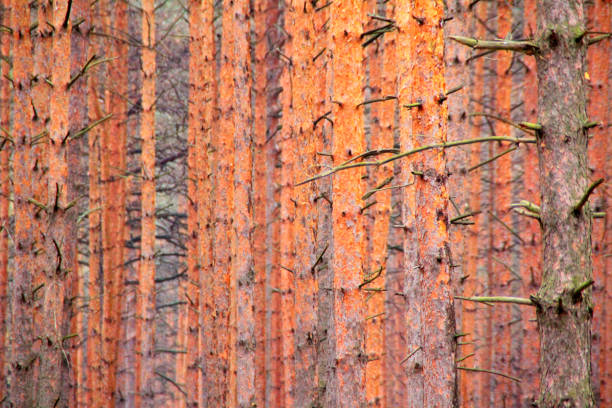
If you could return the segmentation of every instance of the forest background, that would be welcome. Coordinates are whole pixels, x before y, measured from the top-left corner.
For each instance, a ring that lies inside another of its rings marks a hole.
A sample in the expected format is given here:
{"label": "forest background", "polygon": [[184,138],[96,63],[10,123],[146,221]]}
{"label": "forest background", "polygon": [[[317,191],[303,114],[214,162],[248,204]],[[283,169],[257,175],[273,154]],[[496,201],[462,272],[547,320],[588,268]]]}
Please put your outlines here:
{"label": "forest background", "polygon": [[610,270],[610,61],[611,1],[545,0],[352,1],[241,0],[225,1],[1,0],[0,72],[0,402],[5,406],[307,407],[410,406],[612,406],[612,375],[608,277]]}

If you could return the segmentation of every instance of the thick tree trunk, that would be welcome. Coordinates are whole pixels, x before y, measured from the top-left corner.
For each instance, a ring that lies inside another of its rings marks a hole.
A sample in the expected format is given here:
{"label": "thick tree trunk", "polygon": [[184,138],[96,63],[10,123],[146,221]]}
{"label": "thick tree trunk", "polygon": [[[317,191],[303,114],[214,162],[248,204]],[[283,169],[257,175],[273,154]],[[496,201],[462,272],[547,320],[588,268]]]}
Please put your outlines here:
{"label": "thick tree trunk", "polygon": [[[366,173],[358,168],[353,171],[339,173],[332,179],[332,212],[333,244],[332,260],[334,300],[335,377],[331,391],[334,395],[333,407],[361,407],[366,405],[365,389],[365,296],[360,286],[364,278],[363,249],[365,238],[361,213],[365,183],[361,177]],[[363,2],[358,0],[343,1],[330,4],[330,44],[333,57],[332,80],[332,109],[333,129],[332,153],[335,166],[365,150],[365,142],[363,122],[364,96],[363,90],[365,75],[362,63],[363,53],[360,38],[363,31],[361,19]]]}
{"label": "thick tree trunk", "polygon": [[[448,204],[446,157],[443,150],[422,155],[410,163],[404,163],[405,182],[410,172],[414,181],[414,188],[408,188],[404,196],[404,220],[405,242],[404,249],[406,281],[405,294],[415,327],[408,323],[409,351],[416,353],[406,362],[413,388],[409,402],[410,406],[440,406],[451,407],[456,405],[455,334],[455,320],[451,285]],[[396,11],[398,30],[398,56],[409,60],[406,80],[401,70],[398,94],[400,106],[420,101],[420,106],[410,110],[403,107],[402,117],[407,112],[410,117],[403,117],[400,124],[400,131],[413,133],[401,137],[402,149],[447,141],[447,109],[445,101],[443,25],[444,13],[442,1],[417,1],[410,7],[401,2]]]}
{"label": "thick tree trunk", "polygon": [[585,80],[587,39],[583,34],[586,30],[582,0],[543,0],[538,3],[538,19],[536,39],[540,49],[537,55],[539,122],[543,128],[538,135],[538,147],[541,195],[541,219],[544,242],[542,286],[533,299],[536,303],[541,346],[541,381],[538,405],[542,407],[594,407],[594,398],[591,386],[591,370],[590,361],[592,302],[589,288],[580,287],[592,279],[591,250],[591,210],[588,204],[580,206],[590,184],[587,163],[587,132],[584,126],[587,121]]}

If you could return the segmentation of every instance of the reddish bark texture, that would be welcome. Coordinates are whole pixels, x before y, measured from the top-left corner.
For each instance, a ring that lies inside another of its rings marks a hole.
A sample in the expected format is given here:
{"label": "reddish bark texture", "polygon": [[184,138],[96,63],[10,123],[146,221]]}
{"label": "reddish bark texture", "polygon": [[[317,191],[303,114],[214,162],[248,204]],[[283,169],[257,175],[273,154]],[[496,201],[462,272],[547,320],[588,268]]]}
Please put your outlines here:
{"label": "reddish bark texture", "polygon": [[[333,245],[332,260],[334,299],[334,327],[336,370],[332,390],[334,397],[333,407],[356,407],[366,405],[365,396],[362,390],[365,386],[365,365],[367,358],[365,354],[365,296],[359,287],[364,277],[364,263],[362,247],[365,243],[363,224],[361,217],[362,197],[364,193],[363,170],[353,169],[356,171],[342,172],[335,176],[332,182],[332,211]],[[332,116],[334,123],[333,130],[332,155],[336,165],[365,150],[365,142],[363,120],[363,94],[364,77],[360,36],[362,32],[361,11],[363,1],[350,1],[330,4],[330,45],[333,56],[332,89]]]}
{"label": "reddish bark texture", "polygon": [[14,121],[13,132],[14,147],[13,168],[13,199],[15,211],[15,223],[14,240],[18,243],[15,247],[15,264],[11,302],[11,327],[15,328],[12,333],[9,366],[9,379],[11,386],[10,402],[15,406],[34,406],[36,402],[34,385],[35,362],[32,358],[33,337],[32,288],[35,260],[34,252],[37,244],[33,227],[36,207],[29,201],[32,197],[33,189],[30,171],[33,166],[31,159],[32,123],[32,113],[30,99],[30,75],[33,65],[31,50],[30,21],[30,5],[18,0],[13,0],[11,12],[11,24],[13,32],[13,46]]}
{"label": "reddish bark texture", "polygon": [[[415,406],[452,406],[456,405],[455,338],[455,322],[450,273],[450,251],[448,229],[449,221],[447,208],[448,200],[446,159],[444,151],[433,151],[405,164],[407,172],[414,172],[414,196],[408,192],[405,197],[404,210],[410,206],[414,216],[414,225],[408,214],[404,214],[404,228],[406,232],[404,251],[407,286],[404,290],[410,310],[418,311],[417,333],[409,341],[409,350],[421,349],[407,363],[412,371],[416,389],[409,402]],[[447,106],[442,100],[446,91],[444,73],[442,20],[445,14],[442,1],[415,1],[411,10],[404,10],[398,5],[396,12],[400,34],[409,35],[404,41],[398,38],[398,54],[410,56],[409,79],[410,92],[403,91],[401,83],[399,88],[400,106],[419,100],[423,103],[420,107],[411,110],[411,146],[420,146],[447,141]],[[415,256],[410,260],[406,259],[413,252]]]}
{"label": "reddish bark texture", "polygon": [[[612,268],[612,257],[610,257],[610,229],[612,225],[612,217],[608,215],[603,219],[594,219],[593,224],[592,240],[593,250],[593,276],[595,283],[593,287],[594,306],[593,325],[593,348],[592,353],[594,389],[596,397],[599,393],[599,405],[604,406],[612,404],[612,362],[609,357],[612,350],[612,325],[609,321],[611,315],[608,311],[611,295],[609,275]],[[588,113],[590,120],[599,121],[598,125],[590,131],[589,149],[590,175],[594,180],[610,174],[610,160],[611,154],[609,125],[610,121],[610,64],[611,53],[609,39],[589,47],[588,54],[588,69],[589,79],[586,84],[590,87]],[[599,0],[589,7],[589,17],[587,27],[592,27],[596,31],[611,32],[612,4],[606,1]],[[610,184],[599,188],[592,196],[591,203],[593,212],[610,212]]]}
{"label": "reddish bark texture", "polygon": [[[11,68],[8,60],[3,59],[0,63],[0,106],[0,126],[3,130],[0,139],[0,304],[8,306],[8,276],[9,246],[9,233],[10,181],[9,177],[10,167],[9,161],[12,145],[6,133],[10,131],[11,101],[11,85],[7,76]],[[6,363],[9,356],[5,333],[8,326],[8,307],[0,307],[0,356],[0,377],[7,378]],[[0,23],[8,27],[11,23],[10,19],[11,14],[8,10],[11,1],[3,0],[0,4],[1,9],[6,10],[2,15]],[[11,38],[8,34],[0,37],[0,54],[9,55],[11,51]],[[0,380],[0,395],[6,395],[6,380]]]}
{"label": "reddish bark texture", "polygon": [[155,176],[155,108],[156,92],[155,9],[153,0],[142,0],[142,38],[143,42],[142,59],[143,78],[142,95],[141,135],[142,139],[141,198],[141,246],[140,251],[138,313],[140,318],[137,323],[137,360],[141,360],[142,364],[136,363],[136,405],[150,407],[154,406],[155,341],[155,235],[155,207],[156,199]]}
{"label": "reddish bark texture", "polygon": [[535,298],[541,347],[540,364],[542,371],[538,406],[545,407],[572,406],[595,406],[590,377],[590,335],[592,311],[591,288],[576,292],[577,287],[592,278],[591,246],[592,211],[588,203],[580,208],[576,207],[591,183],[587,166],[587,132],[584,126],[587,119],[585,74],[587,40],[576,35],[586,30],[583,1],[565,1],[547,0],[538,3],[538,16],[536,37],[539,47],[537,62],[538,78],[538,122],[544,127],[538,135],[538,146],[540,185],[542,201],[540,218],[542,225],[543,245],[542,284]]}

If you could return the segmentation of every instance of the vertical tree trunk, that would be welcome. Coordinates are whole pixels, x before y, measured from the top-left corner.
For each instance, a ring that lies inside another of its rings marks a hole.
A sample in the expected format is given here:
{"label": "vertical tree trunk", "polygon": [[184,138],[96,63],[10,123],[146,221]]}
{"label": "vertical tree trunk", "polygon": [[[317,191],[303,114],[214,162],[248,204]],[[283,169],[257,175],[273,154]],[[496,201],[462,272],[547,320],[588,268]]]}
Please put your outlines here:
{"label": "vertical tree trunk", "polygon": [[[87,388],[86,379],[87,369],[85,357],[86,350],[85,343],[87,338],[86,327],[86,310],[85,306],[86,280],[79,268],[78,245],[80,225],[75,221],[69,223],[67,247],[67,262],[74,275],[74,279],[69,286],[67,301],[65,303],[65,312],[69,320],[65,323],[70,326],[67,332],[70,336],[77,333],[79,337],[72,340],[71,354],[73,378],[63,384],[64,392],[70,394],[69,406],[83,406],[87,405],[86,392]],[[90,7],[88,0],[77,0],[72,2],[72,13],[73,21],[82,21],[72,29],[71,47],[72,45],[71,78],[75,78],[93,55],[90,45],[90,32],[92,25]],[[70,144],[68,154],[70,188],[68,202],[80,198],[77,190],[86,177],[88,163],[83,159],[87,144],[86,138],[82,134]],[[87,78],[82,76],[71,86],[70,105],[70,114],[71,119],[70,130],[71,135],[75,135],[82,129],[88,127]],[[78,205],[78,212],[87,211],[84,206]]]}
{"label": "vertical tree trunk", "polygon": [[280,141],[280,261],[279,266],[274,266],[280,276],[281,306],[280,314],[281,320],[281,365],[280,402],[282,406],[293,407],[295,395],[295,345],[294,341],[295,329],[295,272],[296,258],[295,225],[296,209],[293,184],[294,185],[295,164],[298,156],[296,136],[294,132],[295,124],[295,118],[294,89],[297,85],[294,73],[294,54],[301,52],[296,44],[296,17],[299,7],[294,1],[288,1],[284,10],[284,29],[287,34],[283,50],[285,57],[282,61],[284,65],[280,83],[283,90],[281,95],[282,107],[282,131],[278,134],[283,137]]}
{"label": "vertical tree trunk", "polygon": [[137,343],[140,347],[135,348],[143,360],[140,366],[140,372],[136,372],[136,387],[137,403],[140,395],[143,406],[153,407],[155,401],[154,388],[155,356],[155,316],[156,312],[155,303],[155,209],[156,196],[155,177],[155,109],[156,93],[155,8],[153,0],[142,0],[142,38],[143,42],[142,57],[143,80],[142,97],[141,135],[142,139],[141,230],[141,243],[139,273],[139,286],[138,313],[140,318],[137,322]]}
{"label": "vertical tree trunk", "polygon": [[234,139],[235,131],[234,96],[233,92],[235,56],[235,37],[233,19],[233,2],[228,0],[223,3],[222,23],[221,64],[219,82],[219,103],[220,115],[218,127],[215,131],[217,140],[215,144],[216,180],[214,221],[215,226],[214,268],[211,284],[213,288],[214,308],[214,327],[215,345],[209,358],[211,362],[211,369],[207,371],[209,405],[218,406],[230,405],[235,393],[231,391],[232,384],[235,388],[235,365],[231,362],[236,353],[231,318],[236,316],[230,312],[235,303],[235,294],[230,290],[232,277],[231,270],[232,261],[231,240],[231,222],[234,211]]}
{"label": "vertical tree trunk", "polygon": [[585,407],[595,406],[591,385],[590,348],[591,342],[590,335],[592,308],[590,289],[580,286],[592,279],[591,246],[591,210],[588,204],[580,205],[581,200],[588,198],[587,189],[590,184],[587,163],[587,132],[584,126],[587,121],[585,72],[587,39],[582,33],[586,31],[582,1],[545,0],[538,3],[538,21],[536,38],[540,49],[536,57],[538,73],[538,116],[542,129],[538,136],[538,149],[542,204],[540,214],[544,239],[542,285],[535,297],[541,347],[541,380],[538,407],[576,406]]}
{"label": "vertical tree trunk", "polygon": [[[89,298],[87,349],[87,406],[97,408],[103,406],[103,393],[104,377],[102,363],[102,298],[103,294],[102,263],[103,250],[102,245],[102,218],[101,213],[103,188],[101,174],[101,142],[105,125],[93,127],[88,136],[89,164],[89,213],[88,217],[89,225],[89,282],[88,286]],[[94,74],[87,77],[88,95],[87,101],[88,107],[88,118],[91,123],[103,117],[99,99],[99,86],[98,75]],[[92,23],[100,19],[100,8],[97,4],[90,14]],[[99,40],[95,45],[96,54],[102,46]]]}
{"label": "vertical tree trunk", "polygon": [[[447,91],[460,86],[464,88],[448,96],[448,141],[465,140],[471,131],[467,118],[470,92],[474,89],[469,85],[470,71],[467,66],[468,50],[461,45],[447,39],[445,34],[445,63]],[[470,166],[470,146],[448,149],[449,190],[453,217],[460,216],[469,212],[469,200],[478,194],[471,193],[472,182],[468,178],[468,170]],[[453,293],[461,294],[474,283],[473,276],[468,274],[469,252],[476,249],[469,248],[468,243],[471,233],[469,224],[475,223],[472,217],[464,221],[450,226],[450,241],[452,257],[451,274],[454,286]],[[454,0],[447,3],[446,17],[452,19],[444,23],[445,33],[466,35],[470,27],[469,19],[468,0]],[[457,332],[464,335],[457,341],[470,342],[465,340],[473,338],[473,312],[474,303],[464,302],[457,311]],[[473,391],[465,392],[475,378],[471,373],[462,373],[457,373],[459,405],[470,406],[469,399],[473,397]],[[473,349],[467,345],[457,349],[457,360],[470,355]],[[466,312],[466,308],[473,309]]]}
{"label": "vertical tree trunk", "polygon": [[[384,386],[385,380],[384,363],[385,357],[384,344],[385,338],[384,328],[386,316],[385,311],[385,293],[387,249],[390,219],[391,190],[375,191],[391,186],[393,179],[393,164],[388,164],[378,169],[370,169],[368,176],[368,197],[364,203],[364,207],[369,206],[366,213],[366,232],[368,240],[368,252],[366,256],[366,280],[372,281],[362,289],[366,291],[367,316],[366,321],[366,353],[367,357],[366,376],[366,399],[369,406],[384,407]],[[370,91],[366,99],[373,100],[396,94],[394,89],[387,89],[389,73],[382,70],[386,58],[390,58],[390,49],[389,36],[394,36],[394,33],[387,33],[380,42],[368,46],[367,66],[369,70],[368,87]],[[393,128],[388,126],[388,120],[394,116],[396,99],[369,105],[369,118],[366,130],[369,124],[369,141],[368,150],[387,148],[393,145]],[[384,14],[384,8],[375,0],[370,0],[367,5],[368,15]],[[370,18],[371,25],[368,30],[381,25],[381,21]],[[392,19],[390,15],[385,16]]]}
{"label": "vertical tree trunk", "polygon": [[[331,265],[331,258],[333,251],[331,186],[331,178],[318,180],[317,185],[318,193],[315,200],[317,217],[317,234],[316,251],[321,260],[315,269],[315,278],[318,284],[317,301],[317,319],[315,340],[317,356],[317,370],[318,380],[315,406],[330,406],[334,397],[332,390],[334,372],[335,352],[333,333],[333,271]],[[317,167],[308,173],[315,172],[318,166],[333,165],[332,158],[328,155],[332,148],[332,128],[329,116],[332,108],[330,94],[332,70],[329,30],[329,21],[330,13],[329,6],[315,12],[314,21],[315,32],[314,37],[316,54],[313,58],[313,69],[317,74],[314,84],[315,91],[313,131],[315,132],[317,153],[319,151]]]}
{"label": "vertical tree trunk", "polygon": [[252,58],[254,62],[253,84],[254,90],[254,108],[253,141],[254,145],[253,158],[253,210],[254,214],[253,223],[253,264],[255,276],[254,296],[255,300],[255,340],[256,344],[255,369],[255,387],[256,397],[255,404],[259,407],[265,406],[267,381],[266,368],[266,351],[268,350],[266,293],[267,279],[266,281],[267,209],[266,192],[267,188],[266,171],[267,108],[266,104],[267,79],[266,58],[268,43],[266,20],[267,16],[266,0],[255,0],[253,8],[254,16],[254,43]]}
{"label": "vertical tree trunk", "polygon": [[196,255],[198,268],[188,269],[187,295],[192,303],[188,309],[187,358],[188,364],[186,376],[187,407],[205,406],[207,373],[206,366],[207,356],[213,345],[211,341],[212,326],[213,296],[207,284],[212,279],[213,265],[212,252],[213,236],[212,213],[213,205],[211,164],[209,150],[211,146],[213,111],[215,95],[214,64],[214,28],[213,24],[214,8],[210,2],[194,0],[190,2],[190,91],[189,122],[189,150],[196,164],[188,166],[192,173],[191,180],[196,180],[196,193],[192,200],[198,198],[196,212],[197,219],[193,219],[194,214],[190,213],[189,224],[196,224],[197,232]]}
{"label": "vertical tree trunk", "polygon": [[[8,306],[9,302],[8,293],[9,230],[9,220],[10,192],[11,188],[9,176],[10,172],[9,160],[14,140],[10,140],[11,130],[11,84],[7,76],[11,69],[8,59],[1,59],[0,64],[0,129],[0,175],[0,304],[4,305],[0,309],[0,357],[0,395],[6,396],[7,360],[10,355],[5,334],[8,327]],[[4,56],[11,55],[11,35],[5,34],[0,37],[0,54]],[[3,11],[0,23],[6,26],[11,26],[9,7],[10,7],[10,0],[1,0],[0,7]]]}
{"label": "vertical tree trunk", "polygon": [[254,289],[255,285],[252,232],[253,226],[253,152],[253,119],[251,95],[252,76],[250,48],[249,0],[234,0],[232,9],[233,19],[232,23],[235,36],[234,48],[235,52],[234,79],[234,122],[235,126],[234,139],[234,189],[232,222],[232,275],[230,283],[230,296],[234,299],[231,313],[233,313],[232,340],[236,345],[230,366],[230,374],[235,382],[235,389],[231,389],[230,406],[245,408],[252,407],[255,401],[255,352],[257,345],[255,341]]}
{"label": "vertical tree trunk", "polygon": [[43,341],[39,352],[41,380],[39,382],[37,406],[50,407],[67,404],[67,396],[61,394],[63,382],[69,381],[68,362],[65,358],[65,323],[64,302],[69,284],[68,281],[77,278],[66,258],[69,224],[74,221],[73,215],[75,210],[68,201],[70,185],[68,179],[68,147],[71,142],[69,130],[69,113],[70,49],[72,25],[67,1],[58,1],[53,3],[52,20],[54,26],[52,59],[53,85],[50,100],[50,121],[49,125],[48,170],[47,214],[49,223],[45,243],[47,260],[44,272],[44,286],[42,290],[42,312],[43,318],[42,337]]}
{"label": "vertical tree trunk", "polygon": [[[337,174],[333,179],[332,202],[333,251],[332,256],[334,302],[335,376],[331,392],[335,394],[333,406],[342,407],[360,407],[366,404],[364,390],[365,384],[365,297],[359,287],[364,279],[362,246],[365,242],[361,211],[364,186],[362,179],[363,170],[356,170]],[[362,33],[361,12],[363,1],[345,1],[330,4],[330,44],[333,57],[332,86],[332,104],[333,132],[332,153],[335,166],[365,150],[365,142],[363,122],[364,78],[360,37]]]}
{"label": "vertical tree trunk", "polygon": [[12,0],[11,25],[13,32],[13,73],[14,95],[13,138],[14,142],[13,173],[15,224],[14,238],[15,246],[15,263],[11,301],[11,326],[13,332],[9,364],[10,402],[15,406],[34,406],[36,391],[33,377],[36,363],[32,348],[34,337],[32,316],[33,304],[32,281],[36,247],[36,241],[33,226],[36,206],[30,202],[33,192],[32,180],[30,172],[33,166],[31,159],[32,123],[32,114],[30,98],[31,83],[30,79],[33,63],[31,52],[30,19],[30,5],[19,0]]}
{"label": "vertical tree trunk", "polygon": [[[296,407],[310,406],[314,405],[317,385],[315,340],[316,330],[317,285],[313,268],[316,261],[316,213],[314,205],[316,194],[316,184],[311,183],[294,189],[295,203],[295,242],[296,256],[294,269],[295,289],[295,402]],[[297,142],[297,152],[294,182],[306,175],[315,164],[316,152],[313,128],[313,105],[315,90],[310,80],[314,75],[312,58],[315,54],[314,45],[315,35],[313,23],[314,8],[310,2],[303,0],[294,3],[295,11],[293,44],[295,51],[292,56],[292,98],[294,103],[293,132]]]}
{"label": "vertical tree trunk", "polygon": [[[522,380],[523,406],[536,402],[539,385],[539,341],[537,324],[534,320],[535,311],[523,308],[522,323],[525,342],[523,348],[522,365],[523,369],[520,376]],[[522,291],[522,295],[535,293],[540,286],[542,273],[541,244],[542,239],[541,230],[537,220],[523,216],[524,220],[521,224],[521,235],[525,242],[523,246],[521,263]],[[536,71],[536,60],[532,58],[524,58],[527,69],[524,81],[526,85],[524,91],[524,120],[533,123],[537,122],[538,98]],[[523,199],[539,204],[539,173],[533,169],[525,172],[524,178]],[[536,27],[536,0],[525,0],[524,17],[525,21],[524,38],[533,38]],[[533,168],[538,159],[536,146],[527,144],[524,148],[524,167]]]}
{"label": "vertical tree trunk", "polygon": [[[491,229],[493,235],[492,246],[489,250],[493,258],[492,268],[489,272],[493,283],[489,288],[490,293],[511,295],[510,287],[512,276],[509,270],[512,262],[511,255],[513,237],[508,229],[511,228],[512,223],[509,212],[512,201],[512,163],[510,154],[506,154],[496,159],[492,164],[493,173],[492,194],[493,198],[490,211],[493,218]],[[491,368],[496,371],[510,374],[511,344],[513,340],[510,334],[511,309],[516,305],[499,305],[493,308],[493,314],[490,350],[492,354],[492,361]],[[496,57],[496,66],[495,91],[492,96],[495,115],[509,119],[511,111],[512,71],[512,61],[513,57],[511,52],[497,52]],[[499,376],[489,376],[492,384],[492,405],[497,406],[506,406],[510,404],[510,380]],[[497,2],[497,38],[508,38],[512,35],[511,28],[511,10],[509,5],[502,2]],[[495,121],[494,125],[495,135],[510,135],[511,127],[502,121]],[[497,143],[492,145],[494,157],[510,148],[509,144]]]}
{"label": "vertical tree trunk", "polygon": [[106,40],[106,54],[119,58],[109,63],[105,86],[105,111],[113,113],[113,118],[109,121],[102,138],[101,165],[101,177],[103,185],[102,195],[103,279],[104,285],[103,292],[102,353],[104,385],[104,404],[110,408],[115,407],[118,349],[121,309],[121,288],[123,284],[124,268],[125,180],[127,125],[127,108],[125,96],[127,89],[127,44],[120,39],[127,31],[127,4],[121,1],[115,4],[105,1],[101,5],[103,20],[103,30],[115,37]]}
{"label": "vertical tree trunk", "polygon": [[[595,396],[599,396],[599,406],[612,405],[612,365],[609,361],[612,350],[612,339],[609,333],[612,326],[610,322],[611,314],[608,310],[610,303],[609,275],[611,271],[612,261],[610,254],[609,232],[612,218],[608,215],[605,219],[597,219],[593,221],[593,271],[595,283],[593,289],[595,307],[593,319],[593,385]],[[589,159],[592,164],[590,168],[593,179],[609,176],[606,167],[610,159],[610,113],[609,102],[612,95],[610,91],[610,43],[607,39],[588,48],[588,55],[590,86],[588,113],[592,120],[600,122],[598,126],[590,131],[592,137],[589,141]],[[588,26],[598,31],[611,32],[612,4],[606,1],[599,0],[589,7],[589,15]],[[592,200],[594,212],[610,212],[610,187],[603,187],[596,191]]]}
{"label": "vertical tree trunk", "polygon": [[[467,334],[457,339],[460,345],[458,357],[462,358],[471,354],[476,354],[467,361],[461,365],[482,367],[480,358],[486,354],[486,350],[479,347],[482,343],[486,346],[484,328],[476,323],[483,305],[473,302],[462,302],[462,328],[461,333]],[[466,244],[467,250],[466,259],[464,296],[472,296],[481,294],[485,286],[480,278],[479,270],[483,235],[480,219],[475,219],[476,225],[470,228]],[[483,383],[483,376],[466,371],[460,371],[459,376],[461,407],[468,407],[485,405],[480,391]],[[468,112],[475,112],[483,97],[484,58],[472,59],[469,75],[471,80],[469,89],[471,102],[468,106]],[[481,195],[482,185],[481,176],[479,171],[470,175],[469,190],[469,199],[465,211],[479,212],[482,204]],[[484,25],[476,21],[480,16],[479,9],[487,4],[481,3],[472,8],[470,27],[475,28],[476,36],[482,36],[484,32]],[[481,162],[482,145],[476,144],[470,148],[470,170],[477,171],[477,167]],[[481,118],[471,118],[469,124],[469,137],[474,138],[482,136],[483,128]],[[475,353],[479,349],[483,352]]]}
{"label": "vertical tree trunk", "polygon": [[[416,374],[422,378],[421,400],[414,398],[419,396],[419,389],[415,390],[410,402],[417,406],[456,406],[455,335],[454,309],[451,286],[447,204],[448,200],[446,160],[444,151],[435,151],[419,157],[410,170],[415,173],[414,230],[408,222],[404,227],[409,233],[405,239],[414,241],[416,258],[412,260],[414,268],[409,264],[405,264],[407,279],[414,279],[414,294],[405,292],[407,296],[415,296],[408,302],[421,304],[410,309],[419,312],[421,321],[416,327],[418,341],[413,344],[414,349],[421,348],[412,358],[418,358],[409,362]],[[443,1],[417,1],[408,9],[398,6],[396,13],[401,39],[398,43],[398,55],[410,58],[410,83],[399,86],[400,105],[420,100],[422,104],[416,109],[412,109],[411,127],[414,147],[447,141],[447,108],[444,103],[445,88],[443,50]],[[408,243],[404,246],[405,256],[409,256],[408,247],[412,244]],[[403,90],[403,86],[410,86],[410,94]],[[410,95],[410,101],[401,98]],[[411,203],[404,203],[405,208]]]}
{"label": "vertical tree trunk", "polygon": [[[406,181],[401,173],[401,163],[395,161],[392,165],[393,186],[398,187],[390,190],[390,204],[389,223],[386,229],[388,243],[386,244],[387,258],[384,264],[385,271],[384,332],[383,370],[385,374],[384,387],[384,405],[388,407],[401,406],[406,403],[410,391],[407,387],[408,375],[404,360],[409,354],[406,335],[406,299],[404,295],[404,261],[403,230],[392,225],[402,225],[402,206],[405,187]],[[384,95],[396,95],[400,100],[399,89],[399,80],[406,78],[398,76],[404,60],[399,59],[397,54],[398,36],[397,30],[384,34],[383,83],[382,89]],[[400,143],[400,112],[401,106],[396,100],[393,109],[389,105],[381,114],[381,128],[388,134],[386,146],[402,147]],[[396,2],[386,2],[384,11],[386,19],[397,20]],[[384,194],[383,190],[376,194]]]}

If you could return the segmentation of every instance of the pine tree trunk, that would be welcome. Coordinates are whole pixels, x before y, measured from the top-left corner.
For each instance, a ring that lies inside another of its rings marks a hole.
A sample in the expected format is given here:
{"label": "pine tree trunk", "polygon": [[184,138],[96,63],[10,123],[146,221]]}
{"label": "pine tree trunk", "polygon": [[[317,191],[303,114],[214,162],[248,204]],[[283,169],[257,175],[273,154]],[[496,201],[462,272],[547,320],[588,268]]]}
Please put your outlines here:
{"label": "pine tree trunk", "polygon": [[12,333],[9,365],[10,402],[15,406],[31,406],[35,404],[36,390],[34,386],[34,375],[37,363],[32,349],[34,337],[33,322],[33,297],[37,293],[32,293],[35,258],[34,252],[37,246],[36,236],[33,226],[36,207],[31,201],[33,192],[31,173],[34,164],[31,159],[31,146],[33,125],[31,120],[33,116],[30,99],[31,84],[30,77],[33,66],[31,51],[30,20],[30,5],[19,0],[12,0],[11,25],[13,32],[13,72],[14,96],[13,137],[14,143],[13,172],[15,228],[14,234],[15,250],[15,262],[11,301],[11,323]]}
{"label": "pine tree trunk", "polygon": [[[8,306],[9,302],[8,293],[9,230],[9,212],[11,187],[9,178],[10,172],[10,155],[13,145],[6,132],[10,132],[11,126],[11,84],[7,76],[11,68],[7,59],[1,59],[0,64],[0,127],[5,130],[0,130],[0,168],[0,304],[4,306],[0,308],[0,333],[5,333],[8,327]],[[5,335],[1,335],[0,340],[0,386],[0,395],[6,395],[7,361],[10,355]],[[10,5],[10,0],[1,0],[0,7],[3,11],[0,23],[6,26],[11,26],[11,14],[8,10]],[[0,37],[0,55],[10,55],[11,49],[11,36],[5,34]]]}
{"label": "pine tree trunk", "polygon": [[142,406],[153,407],[155,400],[154,380],[155,364],[155,316],[156,312],[155,279],[155,205],[156,201],[155,172],[155,109],[156,93],[155,8],[153,0],[142,0],[142,38],[143,42],[142,57],[142,64],[143,74],[141,128],[142,145],[141,224],[141,240],[139,274],[139,286],[137,332],[137,359],[141,358],[142,364],[136,364],[140,371],[136,373],[136,401],[141,400]]}
{"label": "pine tree trunk", "polygon": [[544,0],[538,3],[538,19],[536,39],[540,49],[536,57],[538,74],[538,118],[542,129],[537,138],[542,205],[540,215],[544,240],[542,285],[535,298],[541,345],[541,380],[538,407],[576,406],[581,407],[595,406],[591,385],[591,370],[590,361],[592,302],[589,288],[579,290],[580,286],[592,279],[591,242],[591,210],[588,204],[578,207],[590,184],[587,162],[587,131],[584,126],[588,119],[586,111],[586,86],[585,82],[587,38],[580,34],[586,31],[582,1]]}
{"label": "pine tree trunk", "polygon": [[[334,302],[335,377],[330,390],[334,395],[333,407],[361,407],[366,405],[364,390],[366,361],[365,350],[365,297],[360,288],[364,278],[363,250],[365,239],[361,211],[363,204],[364,184],[362,178],[365,172],[359,169],[336,174],[332,181],[332,212],[333,246],[332,259]],[[363,121],[363,110],[365,75],[362,64],[363,50],[360,39],[363,30],[361,19],[363,2],[358,0],[330,4],[330,44],[333,57],[332,80],[332,107],[333,133],[332,152],[334,164],[338,165],[355,155],[365,151],[365,139]]]}
{"label": "pine tree trunk", "polygon": [[[404,163],[406,173],[411,173],[414,178],[414,194],[409,187],[404,198],[405,221],[403,227],[406,232],[404,249],[406,281],[405,295],[407,299],[409,312],[415,320],[415,326],[408,322],[409,348],[410,352],[420,349],[406,363],[411,375],[413,390],[409,402],[412,406],[442,406],[451,407],[456,405],[455,326],[450,270],[449,221],[447,209],[448,201],[446,159],[444,152],[435,151],[421,156],[412,163]],[[402,148],[422,146],[447,141],[447,108],[443,98],[445,92],[442,21],[444,17],[443,1],[417,1],[411,7],[398,5],[396,12],[398,28],[398,56],[408,59],[409,65],[406,80],[400,71],[399,101],[402,111],[409,111],[412,117],[401,120],[400,131],[413,133],[402,138]],[[422,102],[419,107],[409,110],[402,106],[418,101]]]}

